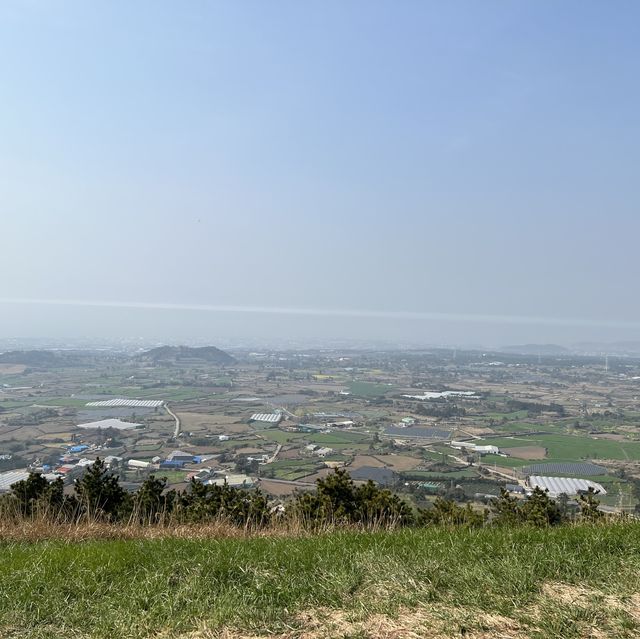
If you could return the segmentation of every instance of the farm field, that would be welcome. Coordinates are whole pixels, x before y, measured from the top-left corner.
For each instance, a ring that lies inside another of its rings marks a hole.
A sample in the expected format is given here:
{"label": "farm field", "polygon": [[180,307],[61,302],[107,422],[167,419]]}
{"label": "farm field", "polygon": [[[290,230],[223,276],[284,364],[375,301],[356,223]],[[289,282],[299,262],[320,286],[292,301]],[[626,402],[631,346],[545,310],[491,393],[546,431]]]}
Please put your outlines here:
{"label": "farm field", "polygon": [[546,459],[559,461],[572,460],[640,460],[640,441],[630,441],[620,442],[586,436],[558,435],[534,435],[509,438],[484,438],[477,443],[493,445],[503,448],[513,448],[521,446],[539,446],[547,449]]}
{"label": "farm field", "polygon": [[[518,359],[518,366],[498,370],[486,366],[482,354],[470,352],[454,362],[450,353],[339,351],[271,351],[257,355],[247,350],[234,351],[234,365],[222,367],[206,363],[154,364],[123,354],[115,356],[92,352],[83,366],[27,367],[0,388],[0,456],[3,468],[60,467],[63,457],[71,463],[105,457],[140,460],[163,459],[175,450],[209,458],[207,462],[187,464],[188,472],[210,466],[229,474],[247,474],[252,477],[304,483],[322,477],[335,465],[354,470],[368,466],[389,469],[395,476],[394,490],[406,498],[428,505],[414,494],[419,483],[435,479],[450,498],[473,502],[468,483],[479,477],[478,463],[485,467],[482,478],[494,485],[483,492],[495,492],[508,481],[526,482],[527,468],[537,463],[601,461],[610,476],[621,474],[616,490],[629,513],[640,500],[640,490],[633,487],[640,474],[640,433],[635,421],[640,412],[638,385],[604,372],[589,360],[542,363]],[[137,411],[114,407],[88,408],[87,401],[120,398],[164,400],[181,421],[177,435],[175,422],[165,409]],[[133,431],[87,431],[76,428],[79,423],[114,418],[142,424]],[[511,456],[472,455],[450,447],[453,438],[480,444],[496,444]],[[281,411],[281,425],[251,422],[253,413]],[[130,488],[143,481],[155,468],[131,473],[119,469]],[[640,359],[619,361],[627,376],[640,375]],[[306,449],[310,445],[332,449],[319,458]],[[276,500],[284,484],[265,484],[275,492],[269,497]],[[451,395],[419,399],[429,392],[453,391]],[[173,485],[182,486],[182,471],[169,477]],[[279,450],[274,464],[262,465],[262,456],[270,457]],[[465,495],[454,489],[457,481],[468,484]],[[456,391],[478,393],[474,398],[455,395]],[[75,456],[66,453],[79,444],[81,453]],[[555,468],[541,467],[540,471],[555,475]]]}
{"label": "farm field", "polygon": [[470,468],[456,471],[445,471],[441,472],[437,471],[412,470],[408,470],[402,473],[404,478],[419,479],[437,479],[446,480],[450,479],[473,478],[478,476],[478,474],[474,469]]}
{"label": "farm field", "polygon": [[348,385],[349,392],[356,396],[368,398],[373,398],[380,397],[395,390],[391,385],[368,382],[350,382]]}

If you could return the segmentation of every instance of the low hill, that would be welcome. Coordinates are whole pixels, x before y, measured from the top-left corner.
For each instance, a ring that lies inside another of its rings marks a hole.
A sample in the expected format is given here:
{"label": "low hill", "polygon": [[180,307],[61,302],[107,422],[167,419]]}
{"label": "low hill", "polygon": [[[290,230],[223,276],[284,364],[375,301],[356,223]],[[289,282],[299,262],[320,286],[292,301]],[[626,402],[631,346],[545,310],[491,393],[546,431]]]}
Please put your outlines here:
{"label": "low hill", "polygon": [[0,364],[15,364],[33,367],[49,367],[59,365],[62,360],[58,354],[52,351],[36,350],[28,351],[9,351],[0,354]]}
{"label": "low hill", "polygon": [[640,525],[631,523],[605,526],[578,526],[547,529],[519,528],[454,529],[432,528],[373,533],[344,532],[298,537],[190,538],[181,531],[174,537],[83,541],[0,542],[3,569],[0,573],[0,636],[10,638],[80,637],[94,639],[162,637],[166,639],[234,639],[268,637],[279,639],[322,639],[326,637],[381,639],[507,638],[631,638],[640,636]]}
{"label": "low hill", "polygon": [[236,360],[229,354],[213,346],[199,347],[175,346],[162,346],[145,352],[139,355],[139,359],[156,364],[173,364],[204,363],[220,365],[226,365],[234,363]]}
{"label": "low hill", "polygon": [[31,368],[36,368],[40,369],[62,367],[92,366],[98,361],[102,361],[106,357],[113,357],[113,355],[106,355],[98,351],[70,350],[17,350],[0,353],[0,364],[9,364],[22,365]]}

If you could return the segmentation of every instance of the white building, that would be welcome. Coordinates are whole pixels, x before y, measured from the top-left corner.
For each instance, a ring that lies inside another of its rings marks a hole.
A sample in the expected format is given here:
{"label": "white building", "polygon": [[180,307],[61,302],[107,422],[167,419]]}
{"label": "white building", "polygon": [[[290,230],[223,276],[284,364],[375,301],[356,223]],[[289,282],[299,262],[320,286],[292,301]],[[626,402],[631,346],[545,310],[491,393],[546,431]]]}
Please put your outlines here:
{"label": "white building", "polygon": [[194,454],[183,451],[177,450],[173,450],[167,457],[167,461],[174,462],[182,462],[189,463],[193,462]]}
{"label": "white building", "polygon": [[478,453],[482,455],[485,454],[500,454],[500,450],[497,446],[489,445],[479,445],[469,442],[451,441],[450,446],[455,449],[460,450],[465,450]]}
{"label": "white building", "polygon": [[130,459],[127,463],[127,467],[134,469],[146,469],[150,467],[151,465],[149,462],[140,460]]}
{"label": "white building", "polygon": [[204,485],[224,485],[225,483],[231,487],[240,488],[248,488],[254,486],[254,479],[244,474],[228,474],[221,476],[217,476],[214,478],[203,481]]}

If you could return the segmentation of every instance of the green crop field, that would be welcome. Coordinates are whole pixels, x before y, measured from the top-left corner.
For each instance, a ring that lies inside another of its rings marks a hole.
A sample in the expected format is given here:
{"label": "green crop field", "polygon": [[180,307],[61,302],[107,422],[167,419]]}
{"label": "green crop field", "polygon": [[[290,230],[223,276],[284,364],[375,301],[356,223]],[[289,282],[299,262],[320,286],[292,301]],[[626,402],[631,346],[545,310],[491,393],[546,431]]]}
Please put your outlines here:
{"label": "green crop field", "polygon": [[347,444],[362,443],[366,441],[370,441],[371,437],[365,434],[334,432],[330,433],[307,434],[307,439],[312,443],[325,445],[336,444]]}
{"label": "green crop field", "polygon": [[80,408],[85,407],[88,400],[84,399],[68,398],[48,398],[46,399],[42,398],[35,400],[34,398],[33,403],[44,406],[61,407]]}
{"label": "green crop field", "polygon": [[261,429],[259,432],[260,436],[265,439],[279,443],[293,442],[302,439],[306,436],[303,433],[287,432],[276,429]]}
{"label": "green crop field", "polygon": [[426,479],[428,478],[444,480],[449,480],[463,478],[470,478],[477,477],[478,475],[477,471],[473,469],[464,469],[459,471],[443,472],[429,471],[413,470],[402,472],[401,475],[404,479]]}
{"label": "green crop field", "polygon": [[380,397],[390,392],[395,390],[393,386],[369,382],[354,381],[348,384],[349,391],[355,396],[367,398],[373,398]]}
{"label": "green crop field", "polygon": [[315,472],[315,468],[309,467],[301,467],[288,470],[285,469],[277,471],[275,474],[275,479],[281,479],[291,481],[296,481],[302,479],[307,476],[312,474]]}
{"label": "green crop field", "polygon": [[0,636],[9,639],[54,639],[79,636],[84,639],[209,638],[274,637],[278,639],[338,637],[517,637],[521,639],[579,639],[585,637],[632,639],[640,634],[640,525],[579,526],[556,529],[490,529],[476,530],[432,528],[391,533],[338,533],[300,538],[176,539],[16,543],[0,544],[3,568],[0,572]]}
{"label": "green crop field", "polygon": [[274,471],[276,478],[293,481],[314,473],[323,465],[316,460],[310,459],[308,460],[289,460],[277,461],[265,467],[266,472]]}
{"label": "green crop field", "polygon": [[501,423],[499,422],[490,427],[494,430],[498,431],[502,431],[506,433],[512,433],[529,432],[533,431],[540,430],[540,426],[532,423],[522,422],[511,422]]}
{"label": "green crop field", "polygon": [[182,471],[170,470],[159,469],[153,473],[158,478],[166,478],[168,483],[169,484],[173,484],[180,483],[184,482],[186,477],[187,473],[186,471]]}

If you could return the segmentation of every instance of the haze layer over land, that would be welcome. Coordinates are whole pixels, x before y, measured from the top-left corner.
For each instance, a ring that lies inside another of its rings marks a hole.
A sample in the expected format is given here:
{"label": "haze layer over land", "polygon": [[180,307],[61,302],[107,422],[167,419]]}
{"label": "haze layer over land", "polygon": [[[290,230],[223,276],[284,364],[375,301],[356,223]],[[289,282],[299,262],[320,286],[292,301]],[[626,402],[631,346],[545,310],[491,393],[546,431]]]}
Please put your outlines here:
{"label": "haze layer over land", "polygon": [[175,4],[170,2],[36,3],[9,0],[0,6],[0,194],[2,222],[0,333],[5,336],[145,336],[155,338],[365,338],[437,343],[495,344],[640,339],[634,244],[640,230],[637,199],[640,9],[634,4],[524,2],[399,3],[377,2]]}

